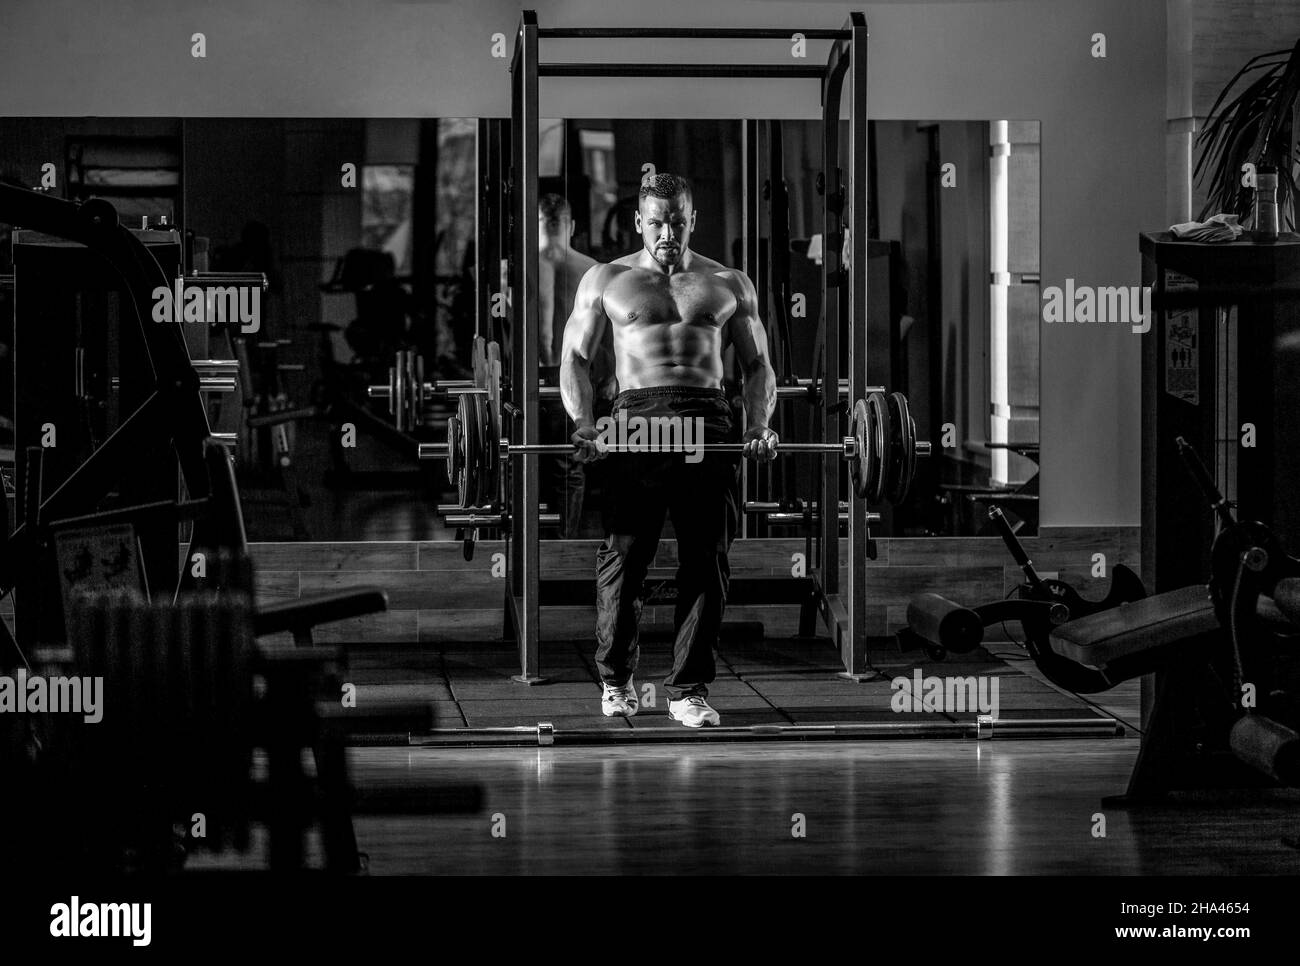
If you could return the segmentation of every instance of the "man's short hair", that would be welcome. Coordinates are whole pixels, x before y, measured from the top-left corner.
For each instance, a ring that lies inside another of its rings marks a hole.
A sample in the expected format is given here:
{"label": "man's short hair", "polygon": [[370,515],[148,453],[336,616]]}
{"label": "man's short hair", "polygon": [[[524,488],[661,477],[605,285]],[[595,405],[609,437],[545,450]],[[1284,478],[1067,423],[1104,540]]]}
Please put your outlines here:
{"label": "man's short hair", "polygon": [[642,180],[639,192],[639,203],[648,197],[653,197],[667,199],[673,199],[684,195],[688,203],[692,198],[691,186],[686,178],[666,173],[657,173],[646,177]]}
{"label": "man's short hair", "polygon": [[563,218],[572,219],[571,207],[566,198],[558,194],[548,193],[541,196],[539,203],[539,212],[542,218],[549,222],[557,221]]}

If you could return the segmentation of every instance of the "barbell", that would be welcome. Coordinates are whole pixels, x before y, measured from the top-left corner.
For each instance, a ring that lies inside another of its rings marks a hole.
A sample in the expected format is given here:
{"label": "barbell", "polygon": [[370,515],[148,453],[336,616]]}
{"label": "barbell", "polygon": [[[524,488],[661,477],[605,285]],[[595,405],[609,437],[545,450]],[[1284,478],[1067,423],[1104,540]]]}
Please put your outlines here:
{"label": "barbell", "polygon": [[473,342],[472,357],[473,379],[438,380],[435,373],[426,378],[424,359],[415,350],[405,349],[396,352],[393,366],[389,367],[387,384],[367,386],[368,398],[387,400],[389,413],[394,417],[395,427],[404,433],[428,425],[432,421],[427,405],[436,398],[467,394],[486,393],[489,380],[500,381],[501,372],[499,344],[494,341],[489,343],[481,336],[476,336]]}
{"label": "barbell", "polygon": [[[473,346],[473,379],[438,379],[435,373],[427,373],[423,357],[413,350],[397,350],[393,365],[389,369],[387,383],[368,385],[367,398],[387,401],[389,414],[394,417],[395,426],[399,431],[408,432],[431,425],[439,416],[429,410],[432,401],[467,394],[479,394],[487,391],[486,383],[494,371],[500,373],[500,351],[498,343],[476,335]],[[792,384],[775,387],[778,399],[811,399],[821,391],[821,382],[807,378],[799,378]],[[539,398],[548,399],[561,396],[557,385],[542,385],[537,388]],[[849,391],[848,380],[840,379],[838,390],[840,397],[846,397]],[[868,387],[867,393],[884,390],[879,387]]]}
{"label": "barbell", "polygon": [[[836,454],[848,463],[854,495],[875,505],[885,500],[894,504],[905,502],[915,476],[917,457],[930,455],[930,442],[918,441],[907,398],[901,393],[872,392],[852,406],[850,432],[841,442],[779,442],[777,452]],[[460,395],[457,414],[447,419],[447,443],[419,443],[419,459],[446,459],[448,481],[456,485],[460,507],[495,506],[499,500],[502,463],[513,457],[532,455],[572,455],[576,448],[569,443],[515,444],[502,435],[499,383],[490,380],[486,392]],[[741,454],[743,443],[702,443],[690,452]],[[606,452],[645,452],[645,447],[610,448]]]}

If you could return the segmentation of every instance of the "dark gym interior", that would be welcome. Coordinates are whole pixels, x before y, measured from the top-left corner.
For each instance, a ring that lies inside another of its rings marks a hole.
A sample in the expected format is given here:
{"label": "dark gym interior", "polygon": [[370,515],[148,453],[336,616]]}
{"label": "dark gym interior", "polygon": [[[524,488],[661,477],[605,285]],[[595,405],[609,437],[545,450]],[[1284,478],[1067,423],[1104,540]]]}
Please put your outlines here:
{"label": "dark gym interior", "polygon": [[[1300,10],[1282,0],[757,4],[396,4],[360,11],[293,0],[256,28],[236,5],[181,3],[141,20],[63,0],[15,4],[0,52],[0,796],[13,859],[51,876],[129,882],[347,881],[401,876],[748,875],[1246,877],[1300,872],[1300,514],[1295,416],[1300,380]],[[662,452],[626,431],[637,420],[687,433]],[[1106,937],[1131,921],[1108,898],[1092,912]],[[51,909],[50,935],[90,935]],[[67,84],[38,67],[43,61],[79,64]],[[58,28],[73,15],[96,47]]]}

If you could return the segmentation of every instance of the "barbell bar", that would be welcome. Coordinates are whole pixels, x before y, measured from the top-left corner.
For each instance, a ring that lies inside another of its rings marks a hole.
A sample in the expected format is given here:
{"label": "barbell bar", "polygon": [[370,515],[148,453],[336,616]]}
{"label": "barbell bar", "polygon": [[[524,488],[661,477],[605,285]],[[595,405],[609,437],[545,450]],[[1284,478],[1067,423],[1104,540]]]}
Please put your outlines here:
{"label": "barbell bar", "polygon": [[[763,516],[768,524],[777,525],[804,524],[820,519],[819,505],[815,502],[803,504],[801,500],[783,504],[769,501],[744,501],[741,511],[747,515]],[[838,518],[842,521],[847,520],[850,504],[845,501],[839,501]],[[881,522],[883,516],[876,512],[867,512],[866,521],[870,526]]]}
{"label": "barbell bar", "polygon": [[[421,390],[424,399],[481,393],[485,391],[474,384],[472,379],[433,379],[424,380]],[[812,391],[813,380],[799,377],[794,384],[776,386],[776,394],[778,399],[807,399]],[[383,384],[372,384],[367,387],[367,396],[372,399],[391,400],[396,396],[391,382]],[[557,398],[562,394],[558,385],[539,385],[537,391],[540,398]],[[842,398],[849,393],[848,380],[840,379],[839,394]],[[409,389],[404,388],[405,393],[412,399],[417,398],[413,387]],[[868,386],[867,391],[884,391],[884,387]]]}
{"label": "barbell bar", "polygon": [[[367,386],[367,398],[387,401],[389,414],[393,417],[398,431],[407,432],[429,424],[426,408],[432,400],[488,392],[488,383],[501,381],[492,375],[499,363],[499,349],[496,342],[484,342],[481,336],[476,337],[473,354],[474,378],[438,380],[436,375],[426,374],[423,358],[412,350],[399,350],[389,371],[388,383]],[[811,399],[814,387],[822,384],[807,378],[798,378],[794,384],[776,386],[777,399]],[[551,399],[560,397],[560,387],[553,385],[538,386],[538,398]],[[849,394],[849,381],[841,378],[838,388],[839,397],[846,398]],[[883,387],[869,386],[862,395],[885,391]]]}
{"label": "barbell bar", "polygon": [[[915,473],[917,457],[930,455],[930,442],[918,441],[905,395],[874,393],[852,406],[851,433],[839,442],[778,442],[777,452],[835,454],[849,463],[850,479],[855,495],[876,504],[885,498],[894,504],[905,501]],[[498,389],[490,385],[487,393],[460,396],[457,414],[447,420],[447,443],[418,443],[419,459],[446,459],[448,480],[456,484],[460,507],[495,506],[500,496],[501,465],[511,457],[537,455],[573,455],[576,450],[571,443],[512,444],[502,432]],[[701,443],[689,452],[741,454],[744,443]],[[606,447],[608,453],[655,451],[645,447]]]}
{"label": "barbell bar", "polygon": [[[576,446],[566,443],[530,444],[514,444],[503,438],[499,443],[503,458],[532,455],[572,455],[576,453]],[[692,447],[670,450],[653,450],[646,447],[606,447],[603,452],[611,454],[657,452],[671,452],[715,454],[720,453],[743,453],[744,443],[710,443],[698,444]],[[779,443],[778,452],[793,452],[838,453],[846,459],[852,459],[857,451],[855,441],[850,437],[845,437],[842,443]],[[447,443],[420,443],[419,448],[419,459],[447,459]]]}
{"label": "barbell bar", "polygon": [[[229,359],[195,359],[190,362],[199,378],[200,392],[231,393],[238,390],[238,360]],[[75,380],[77,386],[82,386],[84,379],[84,353],[78,348],[75,359]],[[121,381],[119,376],[110,376],[109,387],[114,392],[119,391]]]}
{"label": "barbell bar", "polygon": [[[446,526],[459,529],[502,528],[508,526],[510,521],[508,513],[499,510],[486,513],[459,513],[454,511],[445,515],[443,521]],[[539,513],[539,524],[543,526],[552,525],[557,525],[561,522],[560,513]]]}

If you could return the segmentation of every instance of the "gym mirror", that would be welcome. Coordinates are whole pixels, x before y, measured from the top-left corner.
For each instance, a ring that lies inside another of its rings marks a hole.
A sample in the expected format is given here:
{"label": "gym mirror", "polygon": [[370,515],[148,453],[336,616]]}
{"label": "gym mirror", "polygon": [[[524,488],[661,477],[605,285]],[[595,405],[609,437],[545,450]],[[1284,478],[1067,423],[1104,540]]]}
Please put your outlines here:
{"label": "gym mirror", "polygon": [[[429,382],[470,379],[475,331],[506,343],[510,292],[501,305],[506,251],[501,180],[509,159],[509,123],[498,119],[0,119],[0,177],[69,198],[107,197],[127,225],[178,228],[186,264],[201,271],[266,275],[261,328],[236,347],[221,333],[187,334],[192,356],[239,361],[239,390],[209,396],[213,429],[234,434],[251,540],[453,539],[436,510],[456,499],[441,462],[417,462],[407,439],[439,440],[456,398],[428,402],[425,425],[398,434],[384,396],[398,349],[414,351]],[[987,507],[1000,505],[1023,536],[1037,530],[1039,377],[1039,126],[1037,122],[876,120],[871,123],[869,285],[872,379],[908,394],[921,438],[932,440],[935,456],[922,464],[909,506],[885,510],[879,536],[986,534]],[[779,380],[790,385],[813,374],[820,295],[820,123],[812,120],[556,120],[541,124],[539,194],[553,197],[538,229],[544,251],[540,292],[561,327],[569,294],[553,260],[568,251],[606,260],[639,248],[632,218],[645,165],[690,178],[699,215],[692,248],[748,272],[758,289]],[[599,474],[575,474],[562,460],[543,461],[544,501],[560,519],[544,536],[594,536],[599,532]],[[0,260],[0,458],[19,444],[14,407],[37,405],[14,377],[15,316],[8,225]],[[746,501],[780,508],[813,493],[810,459],[788,457],[770,470],[746,469]],[[809,403],[782,397],[775,423],[786,441],[808,438]],[[802,532],[786,515],[754,512],[743,523],[748,536],[794,536]],[[558,362],[558,326],[541,352],[544,365]]]}

